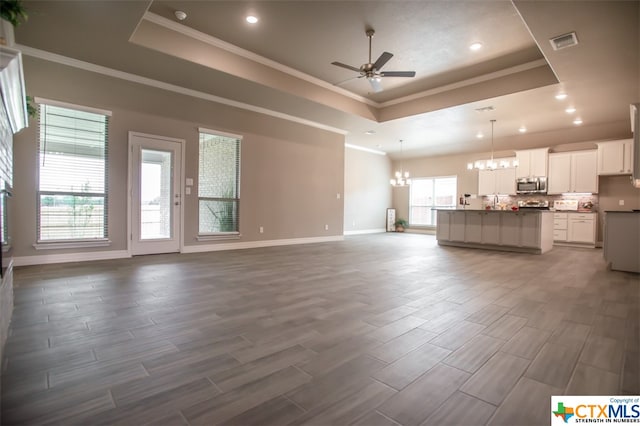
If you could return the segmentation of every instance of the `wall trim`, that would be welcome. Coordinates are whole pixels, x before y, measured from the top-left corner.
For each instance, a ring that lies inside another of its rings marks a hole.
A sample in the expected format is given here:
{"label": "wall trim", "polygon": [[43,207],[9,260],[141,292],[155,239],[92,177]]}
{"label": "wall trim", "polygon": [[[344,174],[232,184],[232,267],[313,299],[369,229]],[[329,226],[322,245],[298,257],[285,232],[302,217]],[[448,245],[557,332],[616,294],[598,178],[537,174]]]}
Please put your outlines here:
{"label": "wall trim", "polygon": [[349,231],[345,231],[344,234],[345,236],[350,235],[359,235],[366,234],[381,233],[385,233],[387,229],[383,228],[373,228],[375,229],[355,230]]}
{"label": "wall trim", "polygon": [[15,48],[20,50],[24,56],[25,55],[72,67],[156,88],[217,103],[249,111],[324,130],[343,135],[347,135],[349,131],[330,126],[317,122],[264,108],[195,90],[126,72],[83,61],[35,48],[28,46],[15,43]]}
{"label": "wall trim", "polygon": [[278,246],[303,244],[344,241],[344,235],[336,235],[338,236],[318,237],[311,237],[288,239],[267,240],[255,241],[251,241],[235,243],[208,244],[204,245],[193,245],[183,247],[183,253],[196,253],[216,251],[234,250]]}
{"label": "wall trim", "polygon": [[76,252],[72,253],[41,255],[13,257],[14,266],[25,266],[47,264],[75,262],[88,261],[105,260],[125,258],[130,258],[131,254],[126,250],[111,250],[107,251]]}

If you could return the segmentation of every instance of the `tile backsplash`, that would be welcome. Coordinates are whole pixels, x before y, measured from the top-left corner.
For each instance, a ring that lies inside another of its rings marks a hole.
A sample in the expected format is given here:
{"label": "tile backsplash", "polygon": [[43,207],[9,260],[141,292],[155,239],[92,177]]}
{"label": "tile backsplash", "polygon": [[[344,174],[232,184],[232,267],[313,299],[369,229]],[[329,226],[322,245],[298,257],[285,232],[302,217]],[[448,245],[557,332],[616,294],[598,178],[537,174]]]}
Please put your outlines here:
{"label": "tile backsplash", "polygon": [[[557,200],[578,200],[578,209],[584,211],[598,211],[598,194],[581,194],[571,195],[567,194],[557,195],[540,195],[520,195],[498,196],[498,204],[503,205],[507,209],[518,205],[518,201],[538,200],[545,201],[549,201],[550,208],[553,208],[553,203]],[[492,205],[493,203],[493,196],[483,196],[483,206]],[[589,206],[589,202],[592,206],[591,208],[587,208],[584,206]]]}

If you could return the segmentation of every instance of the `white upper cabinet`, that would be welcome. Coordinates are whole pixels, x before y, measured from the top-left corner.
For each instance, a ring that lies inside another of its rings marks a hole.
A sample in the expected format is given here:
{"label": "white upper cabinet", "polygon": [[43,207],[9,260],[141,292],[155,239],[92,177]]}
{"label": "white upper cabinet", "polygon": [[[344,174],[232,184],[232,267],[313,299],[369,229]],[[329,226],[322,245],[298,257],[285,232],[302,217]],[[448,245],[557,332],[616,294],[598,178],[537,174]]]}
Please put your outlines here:
{"label": "white upper cabinet", "polygon": [[500,168],[493,170],[480,170],[478,176],[478,195],[488,195],[499,194],[508,195],[516,193],[515,182],[515,176],[516,172],[515,168]]}
{"label": "white upper cabinet", "polygon": [[598,175],[618,175],[631,174],[633,163],[633,139],[627,139],[625,140],[602,142],[598,143]]}
{"label": "white upper cabinet", "polygon": [[552,194],[569,193],[573,192],[580,193],[598,193],[597,165],[597,150],[589,150],[583,151],[556,153],[549,154],[548,194]]}
{"label": "white upper cabinet", "polygon": [[539,149],[516,151],[516,158],[518,162],[518,166],[516,170],[516,178],[537,177],[543,177],[548,175],[548,148],[541,148]]}

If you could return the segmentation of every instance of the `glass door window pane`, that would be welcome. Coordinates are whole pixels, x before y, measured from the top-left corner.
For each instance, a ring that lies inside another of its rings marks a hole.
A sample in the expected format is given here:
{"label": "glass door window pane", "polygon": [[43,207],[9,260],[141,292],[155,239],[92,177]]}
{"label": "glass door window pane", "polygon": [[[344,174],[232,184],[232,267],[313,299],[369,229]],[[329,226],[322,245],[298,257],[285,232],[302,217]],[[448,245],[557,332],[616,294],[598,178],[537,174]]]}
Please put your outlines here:
{"label": "glass door window pane", "polygon": [[142,149],[141,153],[140,176],[140,236],[141,240],[171,238],[172,208],[173,204],[171,183],[172,179],[172,152]]}

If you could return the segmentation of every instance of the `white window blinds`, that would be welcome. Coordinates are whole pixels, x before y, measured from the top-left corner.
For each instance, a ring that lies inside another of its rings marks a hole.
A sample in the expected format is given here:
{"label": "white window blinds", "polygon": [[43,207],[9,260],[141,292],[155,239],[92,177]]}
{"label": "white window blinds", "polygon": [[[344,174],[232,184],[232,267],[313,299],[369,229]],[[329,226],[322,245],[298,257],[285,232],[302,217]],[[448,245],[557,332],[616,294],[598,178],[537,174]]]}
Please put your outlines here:
{"label": "white window blinds", "polygon": [[107,238],[107,159],[108,117],[102,114],[67,108],[56,105],[41,104],[39,118],[39,153],[38,164],[39,178],[37,231],[39,241],[58,241],[97,239]]}
{"label": "white window blinds", "polygon": [[223,135],[210,134],[201,131],[199,139],[199,163],[198,186],[199,208],[199,235],[239,232],[239,206],[240,196],[239,192],[240,166],[240,138]]}

